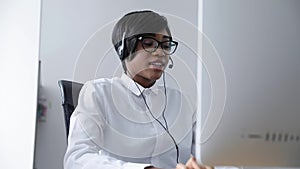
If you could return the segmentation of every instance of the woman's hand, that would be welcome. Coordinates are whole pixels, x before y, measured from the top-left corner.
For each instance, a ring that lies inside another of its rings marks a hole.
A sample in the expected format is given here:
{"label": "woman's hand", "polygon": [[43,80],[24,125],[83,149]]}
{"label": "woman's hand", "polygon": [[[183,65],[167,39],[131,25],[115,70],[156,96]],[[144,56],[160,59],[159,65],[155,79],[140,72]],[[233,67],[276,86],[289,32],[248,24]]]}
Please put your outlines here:
{"label": "woman's hand", "polygon": [[178,165],[177,163],[176,169],[214,169],[214,167],[202,165],[198,164],[195,158],[196,157],[191,157],[185,165],[180,163]]}

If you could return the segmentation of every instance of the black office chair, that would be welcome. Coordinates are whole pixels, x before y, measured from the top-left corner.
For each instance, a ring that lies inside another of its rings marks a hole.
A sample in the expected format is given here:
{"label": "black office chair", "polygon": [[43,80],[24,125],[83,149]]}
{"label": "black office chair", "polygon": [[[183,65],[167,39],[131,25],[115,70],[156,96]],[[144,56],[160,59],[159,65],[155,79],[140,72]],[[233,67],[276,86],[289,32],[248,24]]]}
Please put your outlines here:
{"label": "black office chair", "polygon": [[78,103],[78,99],[79,93],[83,85],[83,84],[76,82],[65,80],[60,80],[59,79],[58,84],[60,88],[62,100],[62,103],[64,114],[65,121],[66,135],[68,139],[69,130],[70,118],[72,114]]}

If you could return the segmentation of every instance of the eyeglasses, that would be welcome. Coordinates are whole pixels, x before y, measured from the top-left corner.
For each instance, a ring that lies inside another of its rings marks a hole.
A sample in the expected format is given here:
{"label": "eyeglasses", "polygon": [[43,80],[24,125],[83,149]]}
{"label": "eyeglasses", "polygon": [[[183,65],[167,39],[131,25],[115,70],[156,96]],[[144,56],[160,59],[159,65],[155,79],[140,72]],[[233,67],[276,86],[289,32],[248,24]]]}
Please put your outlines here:
{"label": "eyeglasses", "polygon": [[178,42],[170,40],[160,42],[154,38],[150,37],[145,37],[142,36],[138,37],[138,40],[141,41],[142,46],[144,50],[150,53],[155,52],[158,48],[160,45],[165,55],[169,55],[173,54],[176,50],[178,45]]}

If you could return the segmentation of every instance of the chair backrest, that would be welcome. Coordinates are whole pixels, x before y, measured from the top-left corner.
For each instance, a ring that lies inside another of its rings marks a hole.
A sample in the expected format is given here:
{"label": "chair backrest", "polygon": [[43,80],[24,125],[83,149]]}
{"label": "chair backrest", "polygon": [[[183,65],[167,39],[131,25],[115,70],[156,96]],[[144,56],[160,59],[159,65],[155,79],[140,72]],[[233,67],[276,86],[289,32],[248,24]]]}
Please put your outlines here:
{"label": "chair backrest", "polygon": [[62,100],[62,104],[63,108],[65,121],[66,135],[68,138],[69,130],[70,118],[72,114],[78,103],[78,99],[79,93],[83,85],[83,84],[76,82],[65,80],[60,80],[59,79],[58,84],[60,88]]}

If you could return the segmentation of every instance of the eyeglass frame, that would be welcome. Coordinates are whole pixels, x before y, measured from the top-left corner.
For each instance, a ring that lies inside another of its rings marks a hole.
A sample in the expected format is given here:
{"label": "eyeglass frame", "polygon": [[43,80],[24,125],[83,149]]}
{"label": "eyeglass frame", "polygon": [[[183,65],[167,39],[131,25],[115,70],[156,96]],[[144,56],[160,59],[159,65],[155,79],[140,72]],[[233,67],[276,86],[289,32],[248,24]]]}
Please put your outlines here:
{"label": "eyeglass frame", "polygon": [[[151,53],[156,51],[159,47],[159,45],[162,49],[165,55],[171,55],[175,53],[178,46],[178,42],[171,39],[173,38],[169,37],[171,38],[170,40],[162,41],[161,42],[156,39],[155,38],[144,35],[138,35],[137,38],[137,40],[141,41],[142,46],[145,51]],[[157,46],[154,48],[153,49],[155,50],[151,51],[150,51],[145,48],[143,43],[142,43],[144,38],[148,38],[153,40],[157,42]],[[175,48],[172,53],[166,53],[166,51],[162,46],[163,43],[167,43],[165,42],[171,42],[175,44]]]}

